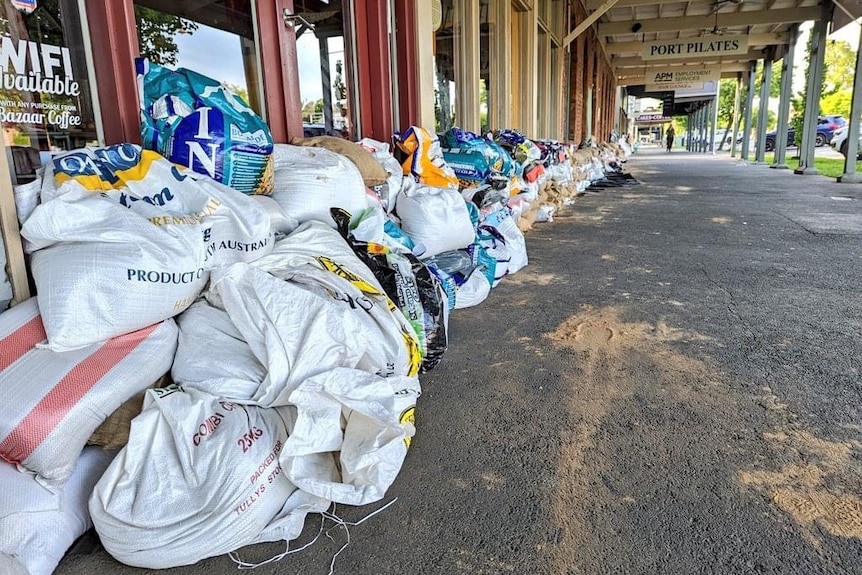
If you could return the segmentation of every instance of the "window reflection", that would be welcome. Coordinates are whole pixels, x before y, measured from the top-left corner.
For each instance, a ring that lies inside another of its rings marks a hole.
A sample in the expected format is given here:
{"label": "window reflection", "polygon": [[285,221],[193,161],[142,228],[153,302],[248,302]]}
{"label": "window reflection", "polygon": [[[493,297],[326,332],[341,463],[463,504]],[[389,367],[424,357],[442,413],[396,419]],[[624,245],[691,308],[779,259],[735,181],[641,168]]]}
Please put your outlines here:
{"label": "window reflection", "polygon": [[263,101],[260,90],[260,75],[257,57],[251,0],[135,0],[135,13],[140,51],[142,56],[171,69],[186,68],[215,79],[242,97],[259,115],[264,116]]}
{"label": "window reflection", "polygon": [[490,130],[489,118],[491,111],[490,89],[491,85],[491,70],[490,57],[491,35],[495,33],[495,27],[490,12],[489,0],[480,0],[480,7],[480,119],[481,131],[484,133]]}
{"label": "window reflection", "polygon": [[[95,144],[97,140],[96,122],[92,101],[77,0],[40,0],[32,11],[21,9],[8,0],[3,0],[0,9],[0,52],[3,56],[0,60],[0,117],[3,123],[4,138],[14,185],[35,180],[37,170],[57,152]],[[18,6],[27,6],[19,1]]]}
{"label": "window reflection", "polygon": [[350,88],[351,77],[349,46],[345,40],[345,21],[346,15],[340,0],[325,2],[317,0],[295,0],[294,11],[297,16],[296,26],[298,69],[299,74],[304,136],[334,135],[353,139],[356,135],[354,112],[351,105]]}
{"label": "window reflection", "polygon": [[457,124],[455,108],[456,91],[455,70],[455,36],[459,28],[456,24],[456,19],[453,0],[441,0],[438,19],[434,23],[435,27],[434,38],[434,54],[436,78],[435,93],[435,107],[436,127],[437,133],[443,133]]}

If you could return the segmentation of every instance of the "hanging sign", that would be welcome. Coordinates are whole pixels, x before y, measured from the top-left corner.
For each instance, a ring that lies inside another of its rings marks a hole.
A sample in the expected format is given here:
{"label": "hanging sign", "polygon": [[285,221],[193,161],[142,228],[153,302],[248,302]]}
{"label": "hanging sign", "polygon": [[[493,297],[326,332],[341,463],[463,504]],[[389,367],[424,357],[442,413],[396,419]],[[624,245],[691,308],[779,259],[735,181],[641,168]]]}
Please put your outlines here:
{"label": "hanging sign", "polygon": [[37,0],[10,0],[13,7],[28,14],[34,12],[38,6],[37,5]]}
{"label": "hanging sign", "polygon": [[721,67],[693,68],[676,67],[661,69],[649,70],[646,75],[646,91],[682,90],[686,89],[703,88],[706,82],[721,80]]}
{"label": "hanging sign", "polygon": [[635,122],[640,123],[660,123],[667,122],[671,121],[671,118],[661,113],[649,113],[645,114],[640,114],[635,118]]}
{"label": "hanging sign", "polygon": [[642,60],[663,60],[681,58],[700,58],[733,55],[745,55],[748,51],[748,35],[711,35],[692,38],[651,41],[643,44],[642,53]]}

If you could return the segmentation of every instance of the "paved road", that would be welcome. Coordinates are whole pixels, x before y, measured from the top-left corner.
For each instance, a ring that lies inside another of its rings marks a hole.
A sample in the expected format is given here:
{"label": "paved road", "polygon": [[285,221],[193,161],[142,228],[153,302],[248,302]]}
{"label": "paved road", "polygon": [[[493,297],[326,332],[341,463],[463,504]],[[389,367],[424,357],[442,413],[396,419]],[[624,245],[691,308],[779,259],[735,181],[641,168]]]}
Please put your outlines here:
{"label": "paved road", "polygon": [[[390,495],[399,499],[391,508],[350,530],[351,544],[337,559],[337,574],[555,574],[566,575],[786,574],[862,575],[862,188],[740,163],[724,157],[642,150],[627,166],[644,185],[583,196],[551,224],[539,225],[528,236],[530,267],[504,281],[481,307],[456,312],[451,321],[451,348],[438,369],[424,377],[415,438],[405,466]],[[345,535],[337,528],[307,551],[256,571],[267,574],[325,574]],[[60,565],[58,575],[148,573],[116,564],[100,550],[83,545]],[[233,563],[221,556],[198,565],[166,571],[172,575],[234,572]],[[242,551],[243,559],[262,559],[280,552],[281,545],[262,545]],[[345,519],[357,520],[378,506],[338,509]]]}

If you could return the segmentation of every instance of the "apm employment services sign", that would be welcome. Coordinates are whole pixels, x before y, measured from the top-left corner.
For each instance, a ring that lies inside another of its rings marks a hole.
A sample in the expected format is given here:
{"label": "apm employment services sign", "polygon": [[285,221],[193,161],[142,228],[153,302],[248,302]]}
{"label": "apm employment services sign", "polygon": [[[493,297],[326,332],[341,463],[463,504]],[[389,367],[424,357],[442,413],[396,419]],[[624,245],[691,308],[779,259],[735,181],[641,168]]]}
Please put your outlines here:
{"label": "apm employment services sign", "polygon": [[646,91],[659,91],[680,90],[696,88],[703,88],[706,82],[720,80],[721,68],[670,68],[651,70],[646,75]]}
{"label": "apm employment services sign", "polygon": [[644,43],[642,53],[642,60],[657,60],[683,58],[700,58],[730,55],[745,55],[748,50],[748,36],[744,35],[722,36],[715,35],[692,38],[667,40],[661,40]]}

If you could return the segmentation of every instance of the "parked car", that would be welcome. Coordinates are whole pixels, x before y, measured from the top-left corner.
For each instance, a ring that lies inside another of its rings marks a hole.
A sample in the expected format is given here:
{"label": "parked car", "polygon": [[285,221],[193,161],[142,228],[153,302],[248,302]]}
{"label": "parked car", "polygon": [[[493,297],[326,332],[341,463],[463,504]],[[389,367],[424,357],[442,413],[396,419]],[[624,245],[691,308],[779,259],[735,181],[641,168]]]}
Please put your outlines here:
{"label": "parked car", "polygon": [[[818,123],[815,138],[815,146],[820,147],[830,143],[834,135],[835,130],[846,125],[846,121],[844,117],[839,115],[826,115],[824,116],[818,116]],[[766,133],[765,151],[769,152],[774,150],[776,141],[776,131]],[[789,127],[787,135],[787,146],[795,146],[795,130]]]}
{"label": "parked car", "polygon": [[[849,125],[845,125],[835,130],[830,145],[846,157],[847,156],[848,146],[847,138],[849,130]],[[857,160],[862,160],[862,124],[860,124],[859,138],[857,146]]]}

